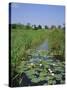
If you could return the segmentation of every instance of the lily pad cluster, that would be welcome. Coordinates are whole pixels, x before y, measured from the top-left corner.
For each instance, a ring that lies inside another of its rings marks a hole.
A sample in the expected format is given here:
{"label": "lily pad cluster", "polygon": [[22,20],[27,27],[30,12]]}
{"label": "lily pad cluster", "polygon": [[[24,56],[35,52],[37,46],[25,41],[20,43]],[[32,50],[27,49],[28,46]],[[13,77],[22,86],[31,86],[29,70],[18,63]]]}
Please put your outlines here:
{"label": "lily pad cluster", "polygon": [[38,52],[38,54],[36,53],[37,54],[32,53],[32,58],[31,56],[30,60],[22,61],[20,65],[19,67],[18,65],[17,72],[20,73],[21,76],[19,78],[17,84],[18,82],[18,86],[25,86],[40,85],[51,85],[60,84],[64,84],[65,82],[65,62],[64,61],[56,60],[56,61],[52,58],[48,57],[50,58],[47,58],[47,60],[43,58],[41,58],[37,55],[43,56],[41,57],[47,56],[48,53],[44,52],[45,51],[42,51]]}
{"label": "lily pad cluster", "polygon": [[[22,73],[25,73],[27,77],[28,77],[31,82],[30,86],[31,85],[42,85],[40,84],[45,85],[51,85],[60,84],[64,84],[65,82],[65,73],[64,62],[49,60],[45,61],[43,60],[41,61],[40,61],[37,63],[36,64],[32,62],[33,63],[29,63],[25,62],[27,63],[23,65],[25,66],[22,66]],[[23,83],[24,82],[22,78],[22,82],[20,83]],[[21,72],[21,69],[19,69],[20,70]]]}

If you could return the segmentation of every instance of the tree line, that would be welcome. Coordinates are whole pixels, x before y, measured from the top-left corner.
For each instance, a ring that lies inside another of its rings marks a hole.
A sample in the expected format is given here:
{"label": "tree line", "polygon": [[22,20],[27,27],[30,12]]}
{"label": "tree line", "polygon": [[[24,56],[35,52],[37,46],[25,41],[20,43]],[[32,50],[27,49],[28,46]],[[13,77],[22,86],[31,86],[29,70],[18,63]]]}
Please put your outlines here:
{"label": "tree line", "polygon": [[65,24],[62,25],[64,26],[58,25],[59,26],[51,25],[51,27],[47,26],[49,25],[44,25],[44,27],[41,27],[43,26],[39,24],[38,26],[34,24],[35,25],[31,25],[30,23],[25,24],[27,25],[21,24],[9,24],[9,26],[13,29],[18,29],[16,28],[23,29],[31,29],[35,30],[42,29],[61,29],[65,30]]}

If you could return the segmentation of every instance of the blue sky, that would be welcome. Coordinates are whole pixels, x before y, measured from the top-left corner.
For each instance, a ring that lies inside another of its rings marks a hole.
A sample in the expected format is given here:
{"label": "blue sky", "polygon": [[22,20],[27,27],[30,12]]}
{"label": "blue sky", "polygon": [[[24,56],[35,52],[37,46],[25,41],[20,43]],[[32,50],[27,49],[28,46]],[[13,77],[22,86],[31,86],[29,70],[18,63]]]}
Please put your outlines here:
{"label": "blue sky", "polygon": [[32,24],[32,25],[35,24],[37,25],[41,24],[42,26],[46,25],[50,26],[53,25],[57,25],[55,26],[59,25],[63,25],[63,24],[65,21],[65,7],[63,6],[49,5],[47,5],[43,4],[45,5],[40,4],[42,5],[38,4],[31,4],[17,3],[12,3],[11,6],[11,23],[18,23],[27,24],[28,22]]}

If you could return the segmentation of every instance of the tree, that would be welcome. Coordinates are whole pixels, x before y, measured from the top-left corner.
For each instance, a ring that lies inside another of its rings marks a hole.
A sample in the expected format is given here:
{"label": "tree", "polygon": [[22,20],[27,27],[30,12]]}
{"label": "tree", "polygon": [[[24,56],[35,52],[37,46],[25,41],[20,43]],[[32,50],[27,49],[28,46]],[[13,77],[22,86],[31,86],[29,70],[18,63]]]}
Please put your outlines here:
{"label": "tree", "polygon": [[45,29],[48,29],[48,27],[49,26],[45,25]]}
{"label": "tree", "polygon": [[27,22],[26,29],[31,29],[31,26],[29,22],[28,24]]}
{"label": "tree", "polygon": [[20,23],[18,23],[17,26],[18,29],[22,29],[23,27],[24,26]]}
{"label": "tree", "polygon": [[65,24],[63,24],[63,28],[61,29],[65,30]]}
{"label": "tree", "polygon": [[38,29],[36,25],[34,23],[33,28],[35,30],[37,30]]}
{"label": "tree", "polygon": [[61,25],[58,25],[58,29],[61,29]]}
{"label": "tree", "polygon": [[40,25],[38,25],[38,29],[42,29],[42,26]]}
{"label": "tree", "polygon": [[52,24],[51,29],[55,29],[56,27],[57,26],[53,25]]}
{"label": "tree", "polygon": [[17,24],[11,24],[11,28],[14,29],[18,28],[17,27]]}

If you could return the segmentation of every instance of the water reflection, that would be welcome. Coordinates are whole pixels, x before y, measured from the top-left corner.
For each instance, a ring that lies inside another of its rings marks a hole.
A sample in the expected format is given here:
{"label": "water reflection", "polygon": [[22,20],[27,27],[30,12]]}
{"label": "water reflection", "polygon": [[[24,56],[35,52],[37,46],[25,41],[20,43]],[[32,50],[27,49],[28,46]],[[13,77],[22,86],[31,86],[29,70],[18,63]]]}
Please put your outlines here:
{"label": "water reflection", "polygon": [[33,62],[35,63],[40,61],[43,60],[53,59],[53,57],[48,55],[48,40],[44,40],[46,41],[39,46],[39,47],[34,50],[33,51],[30,56],[30,60],[28,61]]}
{"label": "water reflection", "polygon": [[36,49],[39,50],[48,50],[48,39],[47,39]]}

